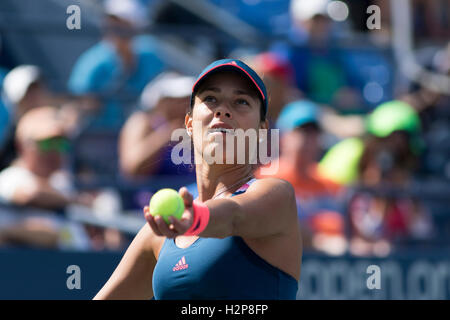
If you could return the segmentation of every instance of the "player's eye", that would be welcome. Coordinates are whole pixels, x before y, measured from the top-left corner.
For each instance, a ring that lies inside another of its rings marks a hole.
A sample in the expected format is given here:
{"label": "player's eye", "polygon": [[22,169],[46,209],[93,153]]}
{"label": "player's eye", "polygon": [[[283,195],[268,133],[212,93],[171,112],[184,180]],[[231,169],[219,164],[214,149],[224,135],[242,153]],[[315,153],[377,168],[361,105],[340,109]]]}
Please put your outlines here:
{"label": "player's eye", "polygon": [[237,104],[242,105],[249,105],[249,102],[247,100],[243,99],[237,99],[236,102]]}
{"label": "player's eye", "polygon": [[206,96],[203,100],[204,102],[208,102],[213,103],[217,102],[217,99],[213,96]]}

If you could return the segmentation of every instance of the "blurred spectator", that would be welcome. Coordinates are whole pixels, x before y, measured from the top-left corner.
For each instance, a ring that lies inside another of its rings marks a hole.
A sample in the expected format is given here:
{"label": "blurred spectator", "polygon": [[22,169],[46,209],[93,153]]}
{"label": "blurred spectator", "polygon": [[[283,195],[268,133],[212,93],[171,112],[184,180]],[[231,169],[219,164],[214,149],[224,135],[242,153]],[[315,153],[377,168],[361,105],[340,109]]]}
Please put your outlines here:
{"label": "blurred spectator", "polygon": [[[321,131],[319,123],[320,109],[315,103],[305,100],[298,100],[284,107],[277,122],[277,127],[281,132],[280,158],[276,160],[278,164],[278,172],[273,176],[289,181],[294,187],[299,208],[299,217],[302,223],[305,248],[312,248],[332,254],[342,254],[346,249],[343,218],[339,212],[339,206],[337,198],[340,189],[338,185],[325,178],[318,172],[317,164],[320,154],[320,141]],[[260,178],[265,177],[259,169],[255,175]]]}
{"label": "blurred spectator", "polygon": [[301,97],[301,93],[295,86],[295,75],[293,67],[290,63],[281,56],[273,52],[263,52],[249,59],[248,63],[260,76],[264,82],[270,95],[267,117],[271,126],[275,125],[282,108],[288,103]]}
{"label": "blurred spectator", "polygon": [[[321,173],[336,182],[344,185],[355,184],[365,187],[399,190],[405,190],[412,180],[422,146],[420,135],[420,120],[417,114],[411,106],[401,101],[390,101],[379,106],[366,118],[368,134],[363,138],[352,138],[341,141],[328,151],[321,161],[319,167]],[[351,253],[359,255],[385,255],[389,254],[395,241],[409,239],[425,239],[430,236],[432,225],[428,212],[418,200],[407,194],[402,197],[394,197],[393,194],[357,191],[350,201],[348,208],[351,228]]]}
{"label": "blurred spectator", "polygon": [[27,217],[21,221],[8,224],[4,223],[0,225],[0,247],[7,246],[12,246],[16,245],[46,248],[57,248],[59,240],[59,232],[51,220],[41,217]]}
{"label": "blurred spectator", "polygon": [[184,127],[184,120],[189,107],[191,92],[195,79],[172,72],[166,72],[161,74],[146,86],[141,97],[141,110],[134,113],[127,121],[121,131],[119,149],[121,170],[130,177],[147,177],[151,175],[190,175],[194,178],[194,170],[186,165],[175,165],[170,158],[173,145],[178,142],[171,142],[171,137],[173,130]]}
{"label": "blurred spectator", "polygon": [[0,145],[0,170],[6,168],[17,155],[17,151],[15,147],[14,139],[14,135],[17,122],[24,113],[29,110],[38,106],[44,105],[48,103],[48,91],[45,86],[41,71],[37,66],[29,65],[22,65],[13,69],[7,73],[3,81],[1,96],[4,103],[4,109],[0,111],[2,114],[2,121],[4,121],[3,133],[4,139]]}
{"label": "blurred spectator", "polygon": [[4,79],[3,88],[3,95],[6,105],[11,108],[11,112],[16,120],[20,119],[22,115],[32,108],[43,106],[48,104],[50,94],[45,83],[43,76],[42,71],[39,67],[32,65],[20,65],[9,72]]}
{"label": "blurred spectator", "polygon": [[450,12],[450,5],[448,0],[437,0],[433,1],[419,0],[412,1],[413,6],[414,24],[414,29],[417,33],[418,37],[423,39],[444,40],[448,40],[450,36],[450,26],[449,22]]}
{"label": "blurred spectator", "polygon": [[[417,110],[421,120],[425,145],[425,149],[421,156],[421,163],[420,174],[430,176],[439,179],[450,179],[450,95],[433,90],[432,86],[427,87],[422,83],[412,83],[410,92],[399,98],[412,106]],[[417,60],[429,71],[436,75],[445,76],[450,77],[450,41],[446,46],[437,50],[433,48],[431,53],[427,50],[424,58]]]}
{"label": "blurred spectator", "polygon": [[364,117],[361,115],[344,115],[340,114],[333,109],[329,107],[323,106],[322,109],[320,120],[323,130],[328,133],[335,137],[340,138],[345,138],[354,137],[362,135],[365,131],[364,122]]}
{"label": "blurred spectator", "polygon": [[[296,86],[295,81],[295,71],[292,64],[284,57],[280,54],[276,52],[264,52],[250,57],[244,55],[243,60],[253,68],[260,76],[264,80],[270,96],[269,101],[269,105],[267,117],[269,121],[269,126],[274,127],[281,111],[284,106],[293,101],[301,99],[304,95]],[[325,105],[321,105],[321,111],[319,115],[319,120],[322,130],[330,134],[339,138],[343,138],[361,135],[364,131],[363,117],[359,115],[350,115],[340,114],[334,109]],[[270,141],[270,130],[268,133],[268,141]]]}
{"label": "blurred spectator", "polygon": [[[86,203],[87,199],[76,197],[67,175],[61,171],[63,158],[63,153],[67,151],[68,144],[62,123],[58,119],[58,111],[52,107],[37,107],[25,112],[20,119],[17,126],[15,137],[18,148],[19,155],[12,165],[0,172],[0,199],[8,203],[35,207],[39,208],[59,210],[70,203]],[[57,218],[38,216],[31,215],[18,220],[19,216],[10,218],[7,224],[4,220],[0,231],[0,244],[23,244],[44,247],[56,247],[67,243],[66,239],[59,239],[62,231],[68,233],[73,232],[79,234],[84,232],[77,226],[59,223]],[[80,235],[76,241],[81,241],[78,248],[86,247],[86,241],[81,239],[84,235]]]}
{"label": "blurred spectator", "polygon": [[49,211],[23,207],[7,206],[0,204],[2,207],[0,214],[0,247],[32,247],[71,250],[92,250],[91,241],[83,225],[79,223],[66,219],[62,216]]}
{"label": "blurred spectator", "polygon": [[[70,174],[64,170],[65,156],[70,147],[59,111],[53,107],[38,107],[26,112],[21,118],[18,123],[15,136],[19,154],[17,159],[7,168],[0,172],[0,199],[7,203],[59,212],[71,205],[75,205],[94,209],[93,214],[109,214],[106,207],[111,201],[105,202],[105,192],[95,193],[79,193],[75,190]],[[58,246],[67,239],[60,239],[61,233],[68,231],[61,229],[61,221],[55,222],[55,218],[49,219],[38,215],[38,216],[25,219],[22,222],[1,230],[0,236],[9,240],[46,246]],[[74,232],[83,233],[87,231],[90,237],[90,245],[96,249],[121,247],[121,236],[116,230],[110,229],[105,230],[93,227],[86,227],[86,230],[79,230]],[[28,236],[22,236],[27,230],[32,233]],[[31,239],[36,240],[35,244]]]}
{"label": "blurred spectator", "polygon": [[[400,100],[403,100],[415,108],[419,113],[426,112],[428,108],[432,108],[438,105],[445,104],[445,99],[448,101],[449,94],[446,95],[425,87],[416,83],[412,83],[410,92],[402,96]],[[434,52],[431,56],[427,54],[425,58],[419,59],[419,62],[429,71],[438,74],[450,76],[450,41],[439,50],[431,50]]]}
{"label": "blurred spectator", "polygon": [[277,128],[281,130],[281,139],[280,144],[281,154],[278,160],[279,164],[279,176],[290,181],[299,196],[306,198],[313,197],[320,193],[335,194],[339,188],[336,184],[320,176],[317,170],[317,164],[320,154],[320,137],[321,131],[319,123],[320,111],[319,107],[314,103],[307,100],[298,100],[289,104],[284,107],[276,124]]}
{"label": "blurred spectator", "polygon": [[281,50],[282,54],[286,55],[294,67],[297,87],[310,99],[316,102],[330,105],[344,112],[351,112],[360,108],[361,99],[359,93],[352,88],[348,74],[344,67],[344,53],[337,45],[332,21],[327,12],[327,7],[330,1],[326,0],[311,1],[305,0],[291,0],[291,15],[293,22],[293,29],[291,35],[292,46],[276,49]]}
{"label": "blurred spectator", "polygon": [[18,157],[11,165],[0,173],[0,196],[7,201],[18,204],[35,206],[45,208],[60,209],[77,199],[73,197],[73,188],[67,175],[61,171],[63,164],[63,154],[68,151],[69,144],[63,125],[58,118],[58,110],[52,107],[38,107],[26,112],[18,122],[15,137],[18,150]]}
{"label": "blurred spectator", "polygon": [[[38,66],[30,65],[21,65],[16,67],[6,74],[4,79],[1,93],[4,104],[4,109],[0,104],[0,119],[5,122],[3,129],[4,141],[0,141],[0,170],[5,169],[17,155],[17,152],[14,137],[17,123],[26,112],[32,109],[48,105],[58,105],[65,102],[64,97],[56,97],[48,88],[43,72]],[[77,126],[79,115],[76,106],[72,107],[65,107],[59,115],[64,119],[62,122],[67,132],[73,131]]]}
{"label": "blurred spectator", "polygon": [[138,31],[146,24],[148,18],[146,14],[147,10],[138,0],[105,0],[104,4],[105,16],[104,20],[103,39],[97,44],[82,54],[74,66],[68,84],[69,90],[80,98],[90,110],[94,127],[109,128],[119,128],[123,123],[144,87],[152,79],[163,69],[163,63],[159,57],[155,40],[148,36],[136,36]]}
{"label": "blurred spectator", "polygon": [[[389,163],[390,167],[386,169],[405,169],[408,173],[412,171],[417,160],[416,156],[419,151],[420,145],[420,120],[416,112],[411,106],[404,102],[400,101],[392,101],[382,104],[371,113],[366,119],[366,127],[368,134],[364,139],[358,138],[345,139],[337,144],[327,152],[321,161],[319,168],[322,173],[334,181],[340,184],[346,185],[354,183],[361,179],[366,174],[372,177],[376,176],[372,185],[381,181],[382,169],[378,164],[375,170],[370,170],[367,172],[361,171],[361,158],[365,159],[364,154],[368,145],[384,146],[390,153],[386,156],[393,157]],[[371,158],[376,155],[373,153],[366,152],[366,156]],[[395,170],[389,172],[394,174]]]}
{"label": "blurred spectator", "polygon": [[[418,43],[422,41],[429,43],[436,41],[446,41],[450,35],[449,26],[450,6],[448,0],[435,0],[431,1],[427,0],[413,0],[409,2],[411,8],[412,22],[412,26],[414,30],[414,36]],[[371,30],[372,34],[376,35],[385,34],[384,38],[388,40],[391,32],[392,16],[393,18],[390,1],[378,0],[371,0],[363,7],[366,8],[371,4],[377,5],[381,10],[381,26],[380,30]]]}

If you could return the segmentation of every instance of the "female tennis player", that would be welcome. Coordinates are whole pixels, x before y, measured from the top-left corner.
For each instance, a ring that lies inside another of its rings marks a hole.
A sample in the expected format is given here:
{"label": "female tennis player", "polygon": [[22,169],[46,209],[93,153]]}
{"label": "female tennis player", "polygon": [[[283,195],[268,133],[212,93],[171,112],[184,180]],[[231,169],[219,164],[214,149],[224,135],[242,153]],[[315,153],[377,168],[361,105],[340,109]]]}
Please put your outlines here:
{"label": "female tennis player", "polygon": [[224,59],[216,61],[203,70],[193,88],[191,106],[185,120],[186,128],[193,141],[197,184],[199,196],[195,201],[185,186],[178,191],[185,203],[185,211],[180,219],[171,218],[169,225],[160,217],[151,215],[148,207],[143,208],[147,223],[138,233],[110,278],[94,299],[235,299],[296,299],[300,272],[302,249],[294,191],[292,186],[286,181],[272,178],[254,180],[253,175],[254,166],[250,163],[240,164],[225,164],[211,163],[202,158],[205,150],[216,142],[215,135],[226,135],[236,129],[267,129],[265,117],[267,110],[267,93],[263,82],[251,68],[239,60]]}

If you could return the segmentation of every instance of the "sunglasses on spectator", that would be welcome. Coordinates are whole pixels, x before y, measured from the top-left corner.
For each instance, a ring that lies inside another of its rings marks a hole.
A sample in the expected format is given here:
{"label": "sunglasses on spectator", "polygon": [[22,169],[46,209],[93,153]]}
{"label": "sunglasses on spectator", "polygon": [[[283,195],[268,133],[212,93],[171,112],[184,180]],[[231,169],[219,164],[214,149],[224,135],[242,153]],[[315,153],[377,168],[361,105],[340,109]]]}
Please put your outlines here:
{"label": "sunglasses on spectator", "polygon": [[64,137],[53,137],[49,138],[36,141],[39,150],[46,153],[49,152],[55,152],[64,153],[68,152],[70,145],[68,139]]}

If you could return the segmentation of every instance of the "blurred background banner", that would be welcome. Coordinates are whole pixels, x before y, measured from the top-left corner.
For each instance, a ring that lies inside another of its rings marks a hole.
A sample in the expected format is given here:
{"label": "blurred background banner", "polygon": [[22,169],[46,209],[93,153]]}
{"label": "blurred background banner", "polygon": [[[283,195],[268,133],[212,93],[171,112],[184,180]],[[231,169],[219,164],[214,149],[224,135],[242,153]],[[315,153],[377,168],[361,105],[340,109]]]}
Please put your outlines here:
{"label": "blurred background banner", "polygon": [[[16,249],[14,250],[2,250],[0,255],[2,263],[0,281],[1,286],[0,299],[5,300],[35,300],[39,299],[66,300],[87,300],[92,299],[105,283],[114,270],[116,265],[120,262],[121,254],[109,252],[91,252],[87,253],[55,251]],[[68,289],[67,280],[72,272],[67,272],[68,267],[73,265],[79,266],[81,273],[80,289]]]}
{"label": "blurred background banner", "polygon": [[[437,299],[450,299],[450,290],[448,284],[450,280],[450,260],[447,254],[440,252],[419,255],[413,252],[391,256],[387,259],[373,258],[361,258],[346,256],[333,258],[321,255],[307,254],[303,256],[302,271],[297,299],[302,300],[360,300],[370,300]],[[2,263],[0,299],[53,299],[57,300],[78,299],[92,299],[108,279],[123,255],[117,252],[105,252],[41,251],[22,249],[2,250],[0,256]],[[367,283],[374,272],[366,270],[371,266],[377,266],[381,269],[380,289],[369,289]],[[79,268],[81,277],[79,289],[69,289],[67,283],[74,272],[67,269],[74,264]]]}
{"label": "blurred background banner", "polygon": [[[196,197],[195,165],[172,163],[171,154],[178,141],[171,141],[172,132],[183,127],[193,84],[198,73],[213,60],[227,58],[241,59],[253,68],[264,80],[270,97],[267,117],[271,129],[280,129],[279,157],[272,160],[280,168],[272,176],[290,181],[295,190],[305,253],[297,299],[448,299],[450,295],[450,0],[99,0],[1,0],[0,5],[0,299],[91,299],[110,275],[144,221],[142,209],[158,189],[186,187]],[[67,289],[67,266],[78,265],[81,271],[81,289]],[[367,266],[379,266],[381,289],[367,289]],[[254,172],[257,178],[267,177],[261,167]]]}
{"label": "blurred background banner", "polygon": [[[320,300],[324,299],[335,300],[403,300],[407,299],[420,300],[449,300],[450,292],[448,285],[448,273],[450,261],[447,254],[438,251],[425,254],[419,254],[412,252],[393,255],[386,259],[374,258],[360,258],[352,256],[345,256],[334,258],[305,254],[302,266],[302,271],[297,298],[301,300],[306,299]],[[380,285],[379,289],[367,284],[373,282],[371,277],[374,273],[371,267],[379,267],[380,273]]]}

